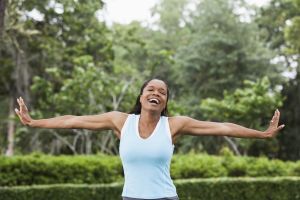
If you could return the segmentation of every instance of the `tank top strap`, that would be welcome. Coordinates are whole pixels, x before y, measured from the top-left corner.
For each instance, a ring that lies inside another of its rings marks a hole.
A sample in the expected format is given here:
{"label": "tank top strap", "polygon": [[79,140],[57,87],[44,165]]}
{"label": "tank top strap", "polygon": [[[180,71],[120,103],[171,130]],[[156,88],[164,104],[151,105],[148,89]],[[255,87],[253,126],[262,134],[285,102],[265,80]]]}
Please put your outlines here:
{"label": "tank top strap", "polygon": [[126,136],[129,134],[125,132],[128,132],[128,130],[132,130],[132,129],[134,126],[136,118],[136,115],[134,114],[129,114],[121,130],[121,140]]}
{"label": "tank top strap", "polygon": [[164,130],[160,132],[165,135],[166,135],[172,144],[173,144],[172,141],[171,133],[169,123],[168,117],[162,116],[161,123],[162,121],[161,126],[162,129]]}

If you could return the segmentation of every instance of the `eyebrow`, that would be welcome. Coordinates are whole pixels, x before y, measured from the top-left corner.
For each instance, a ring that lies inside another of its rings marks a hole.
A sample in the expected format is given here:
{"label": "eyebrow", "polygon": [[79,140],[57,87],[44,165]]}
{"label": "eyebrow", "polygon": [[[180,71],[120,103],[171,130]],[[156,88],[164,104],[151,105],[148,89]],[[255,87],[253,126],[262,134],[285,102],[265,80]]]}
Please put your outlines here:
{"label": "eyebrow", "polygon": [[[166,91],[167,90],[163,88],[161,87],[157,89],[162,90]],[[149,85],[146,87],[150,87],[155,88],[155,86]]]}
{"label": "eyebrow", "polygon": [[[161,87],[157,89],[162,92],[167,92],[167,89],[165,89]],[[151,88],[155,88],[155,86],[149,85],[148,85],[145,89],[148,87],[149,88],[150,87]]]}

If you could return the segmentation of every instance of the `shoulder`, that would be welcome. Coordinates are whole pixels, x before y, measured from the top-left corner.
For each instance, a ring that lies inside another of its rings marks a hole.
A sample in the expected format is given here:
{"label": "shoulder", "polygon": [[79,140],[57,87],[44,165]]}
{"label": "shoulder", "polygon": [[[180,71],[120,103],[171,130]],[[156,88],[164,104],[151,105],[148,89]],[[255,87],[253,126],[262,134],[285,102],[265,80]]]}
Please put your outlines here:
{"label": "shoulder", "polygon": [[169,124],[172,135],[176,135],[181,132],[181,131],[185,126],[191,119],[190,117],[184,116],[175,116],[173,117],[168,117]]}
{"label": "shoulder", "polygon": [[172,117],[168,117],[168,119],[171,127],[171,123],[173,125],[179,124],[183,124],[190,120],[192,118],[185,116],[176,116]]}
{"label": "shoulder", "polygon": [[109,111],[110,119],[112,122],[115,128],[114,127],[114,131],[118,138],[120,138],[121,131],[124,124],[126,120],[130,114],[117,111],[111,111],[110,113]]}
{"label": "shoulder", "polygon": [[129,114],[117,111],[110,111],[112,112],[108,112],[108,114],[112,122],[117,123],[119,123],[123,124],[126,120],[129,115]]}

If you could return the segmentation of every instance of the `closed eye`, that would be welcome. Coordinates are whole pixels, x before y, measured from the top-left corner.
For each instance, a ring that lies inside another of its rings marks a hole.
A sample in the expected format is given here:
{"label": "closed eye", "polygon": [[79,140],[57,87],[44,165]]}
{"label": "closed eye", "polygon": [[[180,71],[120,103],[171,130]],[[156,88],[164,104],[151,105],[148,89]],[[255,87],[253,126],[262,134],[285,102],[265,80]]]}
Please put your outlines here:
{"label": "closed eye", "polygon": [[166,93],[164,89],[160,89],[159,91],[162,95],[166,95]]}

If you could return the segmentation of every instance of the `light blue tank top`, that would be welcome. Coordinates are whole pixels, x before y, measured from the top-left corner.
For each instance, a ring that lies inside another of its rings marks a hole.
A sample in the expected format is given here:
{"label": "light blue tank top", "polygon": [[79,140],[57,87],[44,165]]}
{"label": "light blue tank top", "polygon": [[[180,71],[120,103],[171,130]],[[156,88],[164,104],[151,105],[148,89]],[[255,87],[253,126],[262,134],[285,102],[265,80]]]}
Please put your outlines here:
{"label": "light blue tank top", "polygon": [[174,146],[172,143],[171,135],[168,120],[168,118],[161,116],[152,134],[148,138],[144,139],[139,135],[138,126],[140,115],[131,114],[128,117],[122,129],[119,149],[121,160],[123,165],[125,180],[122,196],[125,197],[148,199],[152,199],[177,196],[176,189],[170,176],[170,162],[173,154]]}

